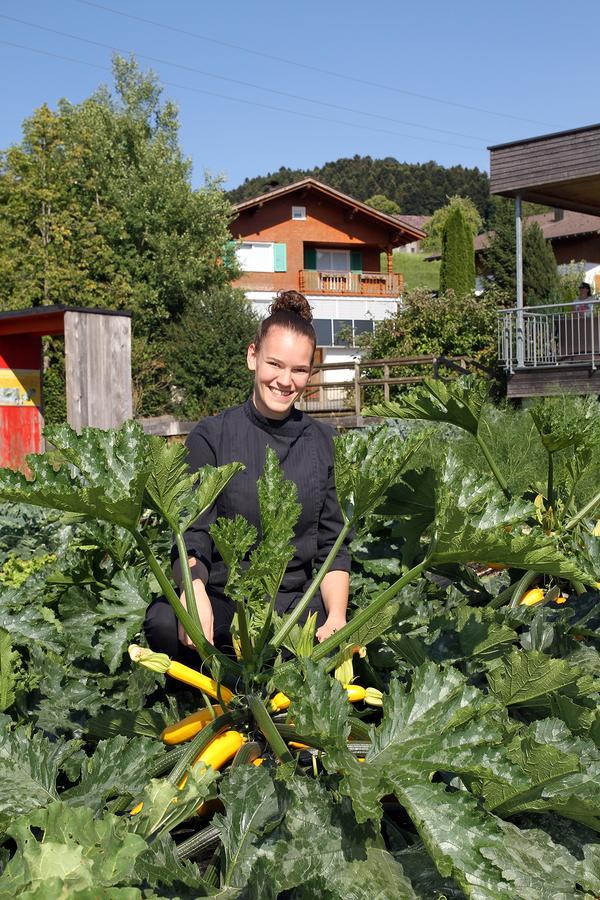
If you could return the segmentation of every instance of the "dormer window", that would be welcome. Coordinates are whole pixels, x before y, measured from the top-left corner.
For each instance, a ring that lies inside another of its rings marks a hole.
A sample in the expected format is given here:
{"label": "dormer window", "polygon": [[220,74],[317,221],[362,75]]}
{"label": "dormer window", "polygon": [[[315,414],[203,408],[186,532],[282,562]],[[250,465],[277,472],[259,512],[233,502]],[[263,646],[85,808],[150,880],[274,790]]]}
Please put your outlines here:
{"label": "dormer window", "polygon": [[292,220],[306,220],[306,206],[292,206]]}

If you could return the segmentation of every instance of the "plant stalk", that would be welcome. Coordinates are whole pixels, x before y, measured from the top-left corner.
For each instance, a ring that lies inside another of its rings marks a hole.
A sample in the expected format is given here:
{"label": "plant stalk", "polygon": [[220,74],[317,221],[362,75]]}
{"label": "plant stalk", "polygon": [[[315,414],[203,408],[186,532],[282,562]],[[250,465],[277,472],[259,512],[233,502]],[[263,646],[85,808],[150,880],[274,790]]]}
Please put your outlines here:
{"label": "plant stalk", "polygon": [[475,436],[478,444],[496,480],[506,498],[510,500],[511,494],[508,485],[506,481],[501,474],[494,458],[493,457],[487,444],[478,432]]}
{"label": "plant stalk", "polygon": [[554,508],[554,458],[552,453],[548,453],[548,468],[547,491],[547,497],[549,505],[553,510]]}
{"label": "plant stalk", "polygon": [[329,553],[312,582],[297,605],[292,611],[281,626],[271,642],[274,649],[278,648],[287,637],[294,626],[299,620],[316,594],[325,576],[329,570],[351,528],[351,524],[347,521],[342,528],[339,535]]}
{"label": "plant stalk", "polygon": [[245,663],[250,664],[253,662],[253,647],[249,631],[246,610],[243,601],[237,599],[235,603],[236,610],[242,657]]}
{"label": "plant stalk", "polygon": [[576,527],[576,526],[600,501],[600,491],[574,516],[569,520],[567,522],[563,530],[566,532],[571,530]]}
{"label": "plant stalk", "polygon": [[538,573],[528,570],[520,579],[513,591],[510,604],[510,608],[515,608],[520,602],[520,601]]}
{"label": "plant stalk", "polygon": [[314,649],[311,658],[315,661],[319,661],[343,644],[348,642],[352,636],[366,624],[404,587],[420,576],[426,568],[427,559],[411,569],[378,596],[365,608],[361,610],[341,629],[333,634]]}
{"label": "plant stalk", "polygon": [[248,703],[252,714],[261,732],[271,747],[272,750],[282,763],[294,763],[294,760],[285,742],[279,733],[273,721],[262,700],[258,695],[254,694],[248,696]]}
{"label": "plant stalk", "polygon": [[137,530],[131,530],[132,534],[145,557],[165,596],[189,637],[193,641],[201,659],[207,662],[212,658],[217,660],[225,669],[237,677],[241,674],[241,668],[236,661],[229,658],[207,641],[201,627],[198,627],[180,600],[172,584],[162,569],[146,539]]}
{"label": "plant stalk", "polygon": [[188,551],[181,532],[178,529],[175,533],[175,537],[178,551],[187,611],[189,616],[191,617],[198,629],[203,631],[196,603],[191,572],[188,562]]}

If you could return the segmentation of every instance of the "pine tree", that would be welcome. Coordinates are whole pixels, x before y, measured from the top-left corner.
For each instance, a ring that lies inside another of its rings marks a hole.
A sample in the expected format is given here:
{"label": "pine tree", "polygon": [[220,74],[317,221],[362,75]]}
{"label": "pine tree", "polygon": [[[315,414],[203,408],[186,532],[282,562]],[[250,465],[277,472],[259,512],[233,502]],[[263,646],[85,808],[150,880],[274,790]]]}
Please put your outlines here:
{"label": "pine tree", "polygon": [[500,201],[495,204],[493,223],[493,231],[488,248],[485,253],[485,264],[488,274],[498,288],[514,297],[516,292],[516,246],[514,208],[512,202]]}
{"label": "pine tree", "polygon": [[549,242],[545,240],[541,229],[536,221],[525,227],[523,239],[523,257],[524,261],[523,284],[524,304],[528,306],[551,303],[556,299],[559,285],[556,260]]}
{"label": "pine tree", "polygon": [[440,272],[440,291],[444,293],[449,290],[454,291],[457,297],[463,297],[475,288],[475,269],[472,231],[460,206],[456,205],[450,212],[447,218],[442,237],[442,258]]}

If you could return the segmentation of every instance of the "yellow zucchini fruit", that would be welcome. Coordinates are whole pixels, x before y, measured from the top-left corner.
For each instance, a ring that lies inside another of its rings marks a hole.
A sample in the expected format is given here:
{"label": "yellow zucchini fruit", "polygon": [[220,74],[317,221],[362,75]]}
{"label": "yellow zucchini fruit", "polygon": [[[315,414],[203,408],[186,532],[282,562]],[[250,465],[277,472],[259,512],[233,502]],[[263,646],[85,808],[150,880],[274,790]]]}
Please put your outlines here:
{"label": "yellow zucchini fruit", "polygon": [[289,746],[294,749],[301,750],[311,750],[310,746],[300,742],[293,741],[289,741]]}
{"label": "yellow zucchini fruit", "polygon": [[265,762],[264,757],[260,757],[254,760],[253,760],[251,764],[257,767],[260,766]]}
{"label": "yellow zucchini fruit", "polygon": [[[382,706],[382,693],[375,688],[365,688],[356,684],[344,684],[343,686],[347,693],[349,702],[354,703],[363,701],[370,705],[377,706]],[[271,710],[277,712],[285,710],[290,706],[291,702],[289,698],[280,691],[270,701]]]}
{"label": "yellow zucchini fruit", "polygon": [[518,605],[533,606],[541,602],[544,598],[546,591],[542,588],[533,588],[525,592]]}
{"label": "yellow zucchini fruit", "polygon": [[129,655],[132,660],[153,671],[167,674],[175,679],[198,689],[215,699],[228,703],[233,699],[234,695],[227,687],[220,685],[211,678],[181,663],[171,660],[167,654],[157,653],[137,645],[130,645],[128,649]]}
{"label": "yellow zucchini fruit", "polygon": [[184,742],[192,738],[203,728],[212,721],[214,717],[222,714],[222,709],[219,705],[215,705],[212,712],[206,707],[191,714],[179,721],[166,727],[161,734],[161,738],[165,744],[174,745]]}

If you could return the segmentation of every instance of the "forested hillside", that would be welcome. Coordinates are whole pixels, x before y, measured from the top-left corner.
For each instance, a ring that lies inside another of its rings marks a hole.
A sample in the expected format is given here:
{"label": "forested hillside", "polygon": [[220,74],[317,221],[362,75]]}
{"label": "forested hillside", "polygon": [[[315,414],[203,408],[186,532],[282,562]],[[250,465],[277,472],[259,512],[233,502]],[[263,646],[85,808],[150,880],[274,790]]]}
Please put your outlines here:
{"label": "forested hillside", "polygon": [[489,181],[487,173],[476,168],[457,166],[446,168],[432,161],[416,164],[402,163],[392,157],[378,159],[356,155],[351,158],[343,158],[312,169],[291,169],[283,166],[277,171],[245,180],[243,184],[229,192],[229,198],[235,203],[264,193],[266,182],[275,181],[282,186],[310,176],[363,201],[377,194],[383,194],[397,203],[404,214],[431,214],[446,203],[449,196],[458,195],[471,198],[485,220],[489,211]]}

